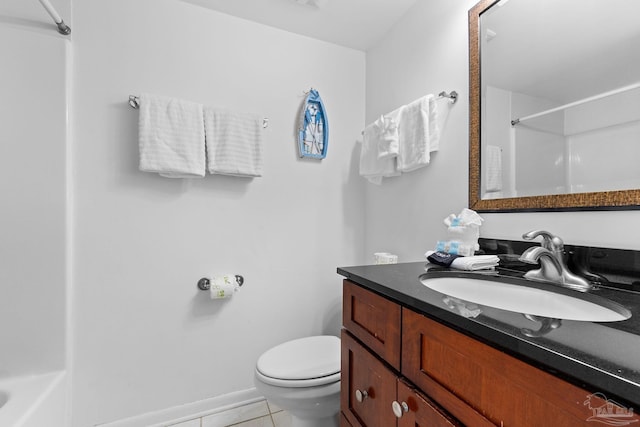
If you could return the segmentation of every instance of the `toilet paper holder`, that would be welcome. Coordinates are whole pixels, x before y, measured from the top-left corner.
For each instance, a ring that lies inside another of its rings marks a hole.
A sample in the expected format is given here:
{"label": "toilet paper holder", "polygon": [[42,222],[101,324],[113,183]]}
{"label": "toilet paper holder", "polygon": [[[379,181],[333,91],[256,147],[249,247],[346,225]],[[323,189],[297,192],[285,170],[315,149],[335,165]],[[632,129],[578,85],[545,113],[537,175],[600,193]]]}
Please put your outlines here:
{"label": "toilet paper holder", "polygon": [[[198,288],[203,291],[208,291],[210,288],[211,282],[210,284],[210,279],[205,277],[200,279],[197,284]],[[235,275],[236,282],[238,286],[242,286],[244,282],[244,280],[243,276],[239,275]]]}

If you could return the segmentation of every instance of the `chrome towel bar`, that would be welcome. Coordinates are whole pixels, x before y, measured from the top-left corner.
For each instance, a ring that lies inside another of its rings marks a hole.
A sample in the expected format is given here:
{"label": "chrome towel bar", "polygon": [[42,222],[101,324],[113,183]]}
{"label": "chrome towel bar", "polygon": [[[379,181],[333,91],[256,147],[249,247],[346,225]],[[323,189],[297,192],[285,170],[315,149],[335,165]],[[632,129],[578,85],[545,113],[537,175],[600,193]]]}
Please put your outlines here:
{"label": "chrome towel bar", "polygon": [[[139,96],[131,95],[129,95],[129,99],[128,102],[131,107],[135,109],[139,109],[140,105],[140,103]],[[263,118],[262,126],[263,128],[267,128],[269,123],[269,119],[267,118]]]}

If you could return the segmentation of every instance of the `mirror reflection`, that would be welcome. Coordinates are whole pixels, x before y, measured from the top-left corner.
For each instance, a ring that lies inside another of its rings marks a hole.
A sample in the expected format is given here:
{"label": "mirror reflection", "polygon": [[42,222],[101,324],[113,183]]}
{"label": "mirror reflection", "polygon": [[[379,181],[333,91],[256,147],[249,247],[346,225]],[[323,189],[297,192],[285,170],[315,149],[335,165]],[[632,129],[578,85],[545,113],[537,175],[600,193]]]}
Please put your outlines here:
{"label": "mirror reflection", "polygon": [[636,0],[502,0],[494,3],[479,16],[478,37],[480,69],[480,145],[479,198],[485,200],[640,189],[640,88],[640,25],[636,22],[640,12],[640,2]]}

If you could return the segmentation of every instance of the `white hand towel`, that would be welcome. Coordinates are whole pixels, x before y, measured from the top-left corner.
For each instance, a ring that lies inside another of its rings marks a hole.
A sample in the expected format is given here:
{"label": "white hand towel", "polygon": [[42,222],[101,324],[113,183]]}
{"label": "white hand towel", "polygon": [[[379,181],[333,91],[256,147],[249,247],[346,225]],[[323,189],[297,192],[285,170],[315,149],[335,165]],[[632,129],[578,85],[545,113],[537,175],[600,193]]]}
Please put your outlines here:
{"label": "white hand towel", "polygon": [[502,191],[502,151],[500,147],[492,145],[487,145],[485,153],[486,155],[486,179],[485,192],[495,192]]}
{"label": "white hand towel", "polygon": [[434,95],[427,95],[403,107],[400,117],[398,135],[399,133],[399,150],[397,167],[400,172],[409,172],[424,166],[428,164],[430,160],[430,152],[435,151],[439,148],[439,132],[437,122],[437,104]]}
{"label": "white hand towel", "polygon": [[263,170],[263,164],[262,117],[249,113],[240,113],[219,109],[204,107],[204,114],[207,162],[207,171],[212,174],[220,174],[237,176],[256,177],[262,176]]}
{"label": "white hand towel", "polygon": [[363,138],[361,146],[359,169],[359,174],[375,185],[380,185],[384,177],[396,176],[400,174],[396,169],[396,159],[393,157],[379,158],[378,153],[378,148],[381,137],[379,122],[374,122],[366,127],[363,131]]}
{"label": "white hand towel", "polygon": [[150,94],[140,94],[139,126],[139,170],[147,172],[154,172],[166,177],[178,178],[201,177],[205,176],[205,146],[203,112],[203,106],[196,103]]}

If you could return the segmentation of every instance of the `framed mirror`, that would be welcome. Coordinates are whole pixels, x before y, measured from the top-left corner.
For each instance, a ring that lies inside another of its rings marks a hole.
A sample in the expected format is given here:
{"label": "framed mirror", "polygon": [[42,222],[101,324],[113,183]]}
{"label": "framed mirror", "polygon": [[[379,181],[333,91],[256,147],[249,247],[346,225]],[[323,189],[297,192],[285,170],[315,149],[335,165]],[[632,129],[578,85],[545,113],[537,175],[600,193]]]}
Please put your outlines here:
{"label": "framed mirror", "polygon": [[470,110],[469,159],[469,207],[480,212],[610,209],[640,209],[640,48],[640,25],[636,22],[640,12],[640,0],[482,0],[469,11]]}

